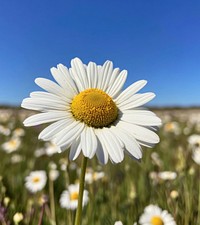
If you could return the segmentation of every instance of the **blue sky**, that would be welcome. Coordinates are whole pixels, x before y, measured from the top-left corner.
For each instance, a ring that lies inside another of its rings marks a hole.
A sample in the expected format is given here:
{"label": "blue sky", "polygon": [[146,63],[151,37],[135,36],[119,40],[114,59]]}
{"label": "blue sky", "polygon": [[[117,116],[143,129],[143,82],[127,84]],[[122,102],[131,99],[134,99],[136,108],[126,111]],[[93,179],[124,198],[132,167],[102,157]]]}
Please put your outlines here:
{"label": "blue sky", "polygon": [[69,66],[71,59],[77,56],[81,58],[85,64],[91,61],[101,64],[108,59],[113,61],[115,67],[128,70],[128,77],[126,86],[140,79],[145,79],[149,82],[142,92],[151,91],[155,92],[157,96],[150,104],[154,106],[183,106],[200,105],[200,1],[172,0],[163,1],[159,0],[103,0],[99,1],[91,0],[44,0],[24,1],[8,0],[1,1],[0,14],[0,88],[0,104],[10,104],[19,105],[23,98],[27,97],[31,91],[40,89],[34,83],[35,77],[42,77],[51,78],[49,69],[59,63]]}

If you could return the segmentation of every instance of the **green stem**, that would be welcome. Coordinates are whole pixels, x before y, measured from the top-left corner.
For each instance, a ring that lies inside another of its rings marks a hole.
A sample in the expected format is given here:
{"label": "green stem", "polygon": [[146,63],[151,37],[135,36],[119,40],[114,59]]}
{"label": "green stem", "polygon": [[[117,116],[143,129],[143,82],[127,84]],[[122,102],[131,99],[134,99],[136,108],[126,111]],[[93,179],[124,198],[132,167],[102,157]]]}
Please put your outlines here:
{"label": "green stem", "polygon": [[54,185],[53,180],[49,179],[49,187],[50,203],[50,207],[52,222],[53,225],[56,225],[56,220],[55,211],[55,207],[54,192]]}
{"label": "green stem", "polygon": [[78,201],[78,205],[76,213],[75,221],[75,225],[81,225],[82,208],[83,193],[84,189],[85,173],[86,171],[87,159],[84,155],[83,157],[81,167],[81,174],[80,179],[79,190]]}

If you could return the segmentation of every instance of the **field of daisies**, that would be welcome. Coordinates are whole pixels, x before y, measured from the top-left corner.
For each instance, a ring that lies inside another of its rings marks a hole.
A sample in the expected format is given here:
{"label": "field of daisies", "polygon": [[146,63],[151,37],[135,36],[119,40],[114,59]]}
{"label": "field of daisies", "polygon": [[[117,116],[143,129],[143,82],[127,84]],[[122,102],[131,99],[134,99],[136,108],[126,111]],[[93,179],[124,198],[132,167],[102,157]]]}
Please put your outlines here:
{"label": "field of daisies", "polygon": [[[141,225],[145,224],[160,225],[200,225],[200,109],[155,109],[156,114],[161,118],[163,123],[158,132],[161,142],[151,149],[143,147],[143,157],[141,162],[132,160],[126,155],[124,161],[118,164],[109,163],[101,166],[95,157],[88,162],[85,178],[85,188],[83,194],[83,208],[82,225]],[[23,126],[23,120],[34,112],[13,108],[0,108],[0,224],[5,225],[17,224],[32,225],[70,225],[74,224],[75,213],[77,205],[81,155],[74,161],[68,161],[68,151],[58,153],[58,148],[51,143],[38,140],[38,134],[44,129],[42,125],[29,128]]]}

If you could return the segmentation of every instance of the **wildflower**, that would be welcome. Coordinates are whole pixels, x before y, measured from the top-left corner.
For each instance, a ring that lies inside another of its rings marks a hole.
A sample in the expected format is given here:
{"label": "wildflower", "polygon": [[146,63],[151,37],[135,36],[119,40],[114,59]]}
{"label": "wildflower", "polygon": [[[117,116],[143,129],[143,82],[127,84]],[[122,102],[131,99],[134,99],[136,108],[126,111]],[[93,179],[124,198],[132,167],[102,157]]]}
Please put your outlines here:
{"label": "wildflower", "polygon": [[26,188],[30,191],[30,192],[35,193],[43,189],[46,184],[47,179],[46,172],[41,170],[39,171],[32,171],[25,179],[26,182],[25,183]]}
{"label": "wildflower", "polygon": [[120,221],[116,221],[114,225],[122,225],[124,224]]}
{"label": "wildflower", "polygon": [[4,197],[3,202],[5,206],[6,208],[10,202],[10,198],[8,197]]}
{"label": "wildflower", "polygon": [[158,174],[158,178],[160,178],[162,180],[173,180],[177,177],[177,173],[176,172],[166,171],[162,171],[164,172],[159,172]]}
{"label": "wildflower", "polygon": [[6,136],[9,136],[11,132],[10,129],[2,125],[0,125],[0,134],[2,134]]}
{"label": "wildflower", "polygon": [[45,151],[45,149],[43,148],[39,148],[34,151],[34,155],[37,159],[38,158],[46,154]]}
{"label": "wildflower", "polygon": [[85,179],[86,183],[90,184],[94,181],[96,181],[103,178],[105,175],[105,173],[103,172],[96,172],[91,169],[93,168],[89,168],[86,170]]}
{"label": "wildflower", "polygon": [[200,165],[200,147],[198,148],[193,150],[192,154],[192,158],[196,164]]}
{"label": "wildflower", "polygon": [[17,128],[13,131],[12,135],[15,137],[20,137],[25,135],[25,133],[24,129],[20,128]]}
{"label": "wildflower", "polygon": [[152,130],[152,126],[156,127],[161,125],[161,120],[153,113],[145,109],[140,107],[151,100],[155,97],[155,93],[146,93],[138,94],[137,92],[145,86],[147,82],[142,80],[136,82],[122,92],[121,90],[126,80],[127,74],[126,70],[121,71],[117,68],[113,69],[113,63],[110,61],[106,61],[103,66],[98,66],[92,62],[85,66],[80,59],[76,58],[71,61],[71,68],[69,69],[61,64],[50,70],[57,83],[51,81],[43,78],[38,78],[35,80],[36,84],[48,92],[32,92],[29,98],[24,99],[22,103],[23,108],[35,110],[43,112],[32,116],[23,121],[25,126],[33,126],[45,123],[53,122],[40,133],[39,138],[45,141],[53,141],[62,151],[71,147],[69,156],[71,160],[75,160],[79,155],[81,151],[85,157],[91,158],[96,154],[101,163],[106,164],[109,158],[112,162],[117,163],[121,162],[124,157],[124,151],[136,160],[142,158],[141,145],[150,147],[159,142],[159,136]]}
{"label": "wildflower", "polygon": [[45,143],[45,151],[46,155],[51,156],[56,153],[60,152],[60,148],[53,143],[51,142],[47,142],[49,143]]}
{"label": "wildflower", "polygon": [[139,223],[142,225],[176,225],[176,222],[175,222],[173,217],[165,210],[164,211],[156,205],[149,205],[144,209],[144,213],[140,216]]}
{"label": "wildflower", "polygon": [[2,149],[7,153],[11,153],[17,150],[19,149],[17,148],[19,148],[21,144],[21,140],[18,138],[14,137],[12,138],[8,141],[2,144]]}
{"label": "wildflower", "polygon": [[178,123],[178,122],[171,121],[171,122],[166,123],[164,126],[164,131],[168,133],[172,133],[176,135],[179,135],[181,132],[180,127]]}
{"label": "wildflower", "polygon": [[192,151],[192,158],[196,164],[197,163],[199,166],[200,164],[200,135],[196,134],[194,134],[188,137],[189,148],[190,147]]}
{"label": "wildflower", "polygon": [[170,193],[170,197],[173,199],[177,199],[179,195],[179,194],[176,190],[172,190]]}
{"label": "wildflower", "polygon": [[[63,191],[60,198],[60,204],[62,208],[64,208],[74,210],[77,208],[78,204],[79,189],[79,185],[77,184],[72,184],[68,186],[68,190]],[[88,202],[89,201],[88,192],[89,191],[85,190],[83,192],[83,205],[81,206],[85,206]]]}
{"label": "wildflower", "polygon": [[11,163],[13,164],[22,162],[23,161],[23,157],[21,155],[17,154],[13,154],[10,159],[11,159]]}
{"label": "wildflower", "polygon": [[18,225],[23,219],[24,218],[22,213],[18,212],[14,214],[13,219],[15,225]]}
{"label": "wildflower", "polygon": [[55,169],[51,169],[49,172],[49,179],[53,181],[54,181],[58,178],[59,174],[59,171]]}

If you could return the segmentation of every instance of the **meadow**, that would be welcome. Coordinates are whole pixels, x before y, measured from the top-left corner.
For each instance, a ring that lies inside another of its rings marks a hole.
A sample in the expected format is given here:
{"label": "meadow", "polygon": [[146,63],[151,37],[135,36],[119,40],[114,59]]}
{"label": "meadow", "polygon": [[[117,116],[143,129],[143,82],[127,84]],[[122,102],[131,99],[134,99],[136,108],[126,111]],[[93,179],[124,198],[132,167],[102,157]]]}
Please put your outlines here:
{"label": "meadow", "polygon": [[[138,221],[146,206],[152,204],[156,205],[170,213],[178,225],[200,225],[200,128],[200,109],[196,108],[191,109],[188,108],[184,109],[152,109],[161,118],[163,123],[158,132],[161,142],[151,149],[143,147],[143,157],[140,163],[131,159],[126,154],[124,162],[117,164],[113,164],[110,162],[106,165],[100,165],[96,157],[88,161],[85,188],[89,194],[89,201],[84,207],[82,225],[114,225],[115,221],[122,221],[123,225],[131,225]],[[68,152],[56,153],[56,147],[50,143],[46,143],[38,140],[38,133],[47,125],[28,128],[23,127],[23,120],[29,116],[32,112],[16,108],[0,108],[0,223],[4,225],[18,224],[25,225],[35,225],[39,224],[48,225],[72,225],[75,217],[75,211],[61,207],[60,198],[63,191],[67,189],[69,185],[77,183],[80,175],[80,166],[81,156],[75,161],[68,161]],[[43,189],[33,194],[25,185],[25,181],[30,172],[40,170],[45,171],[47,175],[47,181]]]}

